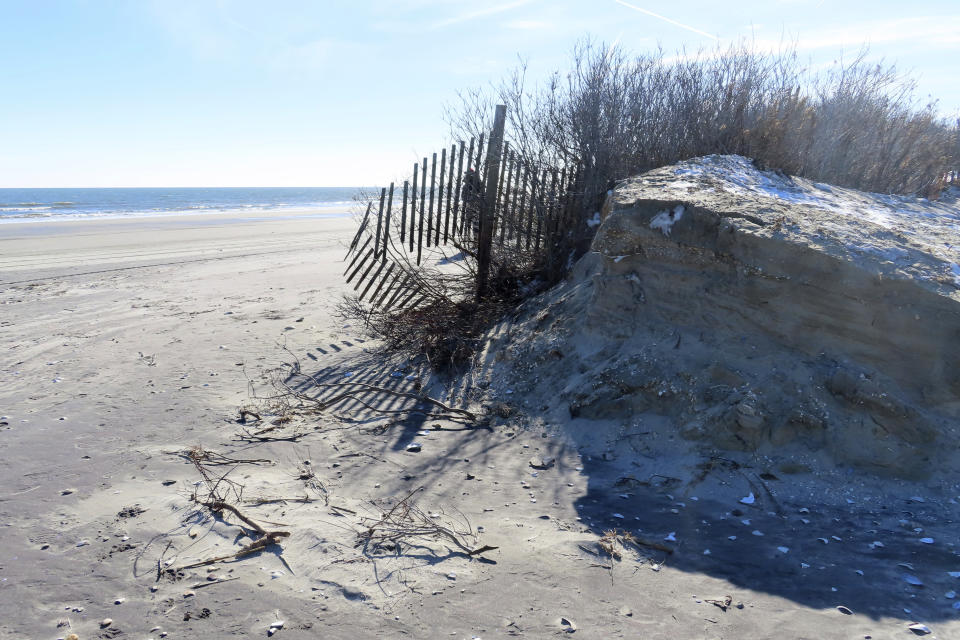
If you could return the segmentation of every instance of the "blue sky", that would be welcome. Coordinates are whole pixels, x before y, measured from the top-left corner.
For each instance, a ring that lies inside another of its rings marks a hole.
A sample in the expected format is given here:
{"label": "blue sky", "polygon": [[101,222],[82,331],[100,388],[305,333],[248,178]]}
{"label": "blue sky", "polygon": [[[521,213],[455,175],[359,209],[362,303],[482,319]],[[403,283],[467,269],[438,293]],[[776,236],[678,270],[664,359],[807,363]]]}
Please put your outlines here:
{"label": "blue sky", "polygon": [[535,78],[564,65],[575,42],[586,35],[640,52],[661,43],[666,50],[689,49],[751,38],[763,46],[791,38],[814,64],[824,63],[869,41],[872,54],[918,74],[921,94],[939,98],[943,115],[960,112],[960,3],[953,1],[897,2],[833,2],[826,0],[769,0],[754,2],[607,0],[313,0],[71,0],[0,0],[0,187],[221,186],[338,186],[381,183],[399,175],[418,157],[448,143],[442,108],[462,89],[484,85],[508,72],[522,55]]}

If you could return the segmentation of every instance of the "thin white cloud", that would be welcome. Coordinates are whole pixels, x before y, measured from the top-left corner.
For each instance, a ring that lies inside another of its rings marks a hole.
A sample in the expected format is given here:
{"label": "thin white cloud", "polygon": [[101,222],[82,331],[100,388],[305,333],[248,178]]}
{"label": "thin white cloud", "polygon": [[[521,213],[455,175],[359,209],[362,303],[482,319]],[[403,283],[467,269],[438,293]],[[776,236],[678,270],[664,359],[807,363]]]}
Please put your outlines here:
{"label": "thin white cloud", "polygon": [[681,28],[698,34],[714,40],[720,40],[717,36],[713,35],[690,26],[676,21],[648,10],[628,3],[621,0],[613,0],[619,4],[634,10],[645,14]]}
{"label": "thin white cloud", "polygon": [[515,1],[465,13],[438,21],[431,26],[435,29],[470,21],[511,10],[527,4],[532,0],[515,0]]}

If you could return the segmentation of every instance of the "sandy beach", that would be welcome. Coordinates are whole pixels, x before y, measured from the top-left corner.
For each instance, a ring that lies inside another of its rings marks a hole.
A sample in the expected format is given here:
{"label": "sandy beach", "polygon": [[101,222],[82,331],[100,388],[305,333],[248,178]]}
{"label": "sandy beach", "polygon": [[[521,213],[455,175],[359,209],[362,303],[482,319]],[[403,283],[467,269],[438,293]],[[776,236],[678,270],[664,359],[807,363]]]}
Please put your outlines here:
{"label": "sandy beach", "polygon": [[[0,225],[0,416],[0,638],[224,638],[228,637],[421,638],[581,637],[588,638],[905,638],[911,622],[925,622],[940,639],[960,636],[949,593],[960,584],[954,544],[956,507],[943,487],[859,477],[844,484],[843,474],[782,476],[747,458],[703,472],[700,462],[672,446],[672,425],[649,418],[643,452],[632,456],[630,433],[612,442],[590,440],[592,421],[547,422],[505,408],[474,420],[418,415],[402,418],[360,411],[356,403],[279,423],[280,430],[251,438],[268,420],[238,424],[238,409],[251,403],[251,393],[270,393],[261,374],[295,358],[301,370],[323,381],[359,380],[403,393],[422,390],[450,405],[483,413],[466,378],[443,380],[420,365],[383,357],[357,327],[332,314],[343,291],[344,246],[356,228],[352,218],[290,215],[235,217],[200,216]],[[472,556],[444,540],[392,546],[358,544],[358,534],[380,515],[372,500],[385,504],[410,495],[432,520],[458,522],[495,550]],[[234,554],[257,535],[229,511],[216,516],[190,501],[203,481],[187,452],[196,447],[229,458],[240,511],[266,528],[289,532],[278,547],[176,572],[210,558]],[[609,530],[633,531],[639,543],[620,538],[606,551],[599,538]],[[743,469],[768,483],[756,495]],[[939,544],[917,543],[917,526]]]}

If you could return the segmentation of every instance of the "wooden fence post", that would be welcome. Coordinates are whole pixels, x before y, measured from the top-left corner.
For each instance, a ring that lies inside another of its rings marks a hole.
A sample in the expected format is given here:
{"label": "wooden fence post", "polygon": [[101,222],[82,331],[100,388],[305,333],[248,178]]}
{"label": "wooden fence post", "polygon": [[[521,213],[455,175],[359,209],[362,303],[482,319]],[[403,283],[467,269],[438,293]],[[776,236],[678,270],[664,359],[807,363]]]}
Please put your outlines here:
{"label": "wooden fence post", "polygon": [[483,181],[484,189],[484,195],[480,210],[480,217],[477,260],[477,278],[476,301],[480,302],[485,295],[488,283],[495,211],[497,199],[497,190],[504,135],[506,110],[506,105],[498,105],[496,109],[494,123],[488,143],[486,165],[486,174]]}

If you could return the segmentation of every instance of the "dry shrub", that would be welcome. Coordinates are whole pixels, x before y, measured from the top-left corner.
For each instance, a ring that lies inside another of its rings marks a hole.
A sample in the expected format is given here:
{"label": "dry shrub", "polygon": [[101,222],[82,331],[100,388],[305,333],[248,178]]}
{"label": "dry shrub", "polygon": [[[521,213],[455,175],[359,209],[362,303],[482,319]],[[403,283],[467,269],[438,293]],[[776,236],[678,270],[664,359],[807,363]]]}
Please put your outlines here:
{"label": "dry shrub", "polygon": [[[760,165],[823,182],[874,192],[937,195],[948,175],[960,169],[960,122],[939,118],[936,103],[920,103],[913,78],[889,64],[870,62],[866,48],[847,62],[842,59],[816,72],[804,66],[794,47],[785,46],[778,52],[759,51],[746,43],[670,56],[659,50],[630,57],[622,47],[587,41],[576,46],[569,67],[532,86],[527,82],[523,65],[490,89],[463,92],[459,103],[448,110],[448,119],[456,135],[486,130],[494,102],[508,105],[507,140],[528,159],[556,166],[586,165],[593,184],[586,186],[600,200],[609,182],[693,157],[714,154],[740,154],[755,159]],[[587,218],[600,206],[582,211]]]}
{"label": "dry shrub", "polygon": [[413,356],[423,356],[435,370],[448,370],[468,361],[478,349],[482,334],[511,307],[500,300],[488,300],[481,304],[470,301],[455,301],[444,297],[418,307],[393,311],[382,309],[371,309],[351,298],[345,300],[340,307],[340,313],[346,317],[362,320],[368,333],[382,340],[386,348]]}

